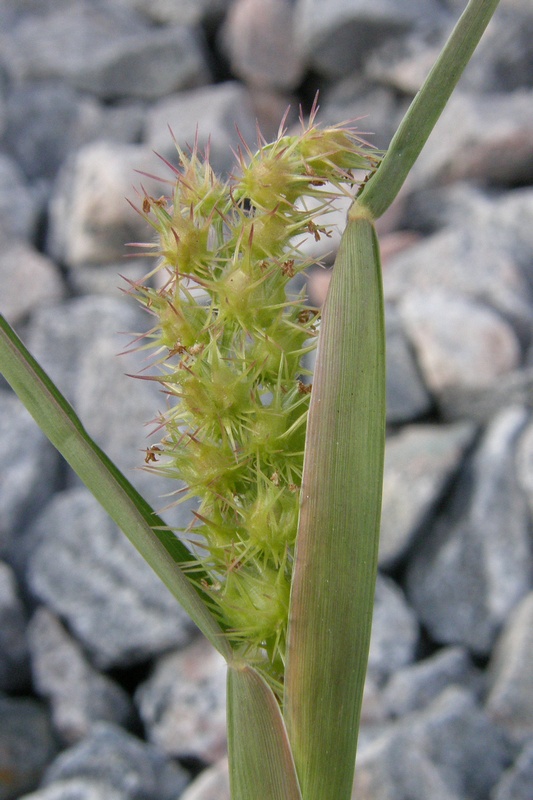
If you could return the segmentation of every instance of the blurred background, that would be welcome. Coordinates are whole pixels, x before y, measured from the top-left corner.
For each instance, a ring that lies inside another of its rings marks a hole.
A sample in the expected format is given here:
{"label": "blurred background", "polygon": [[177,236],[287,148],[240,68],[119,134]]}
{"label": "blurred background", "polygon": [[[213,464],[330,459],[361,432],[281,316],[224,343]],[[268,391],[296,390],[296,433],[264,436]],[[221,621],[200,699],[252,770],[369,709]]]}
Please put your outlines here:
{"label": "blurred background", "polygon": [[[533,772],[533,345],[533,6],[530,0],[502,0],[485,36],[397,201],[380,222],[387,320],[388,426],[380,568],[354,798],[374,800],[532,800]],[[74,406],[93,436],[158,510],[172,504],[171,487],[140,470],[153,419],[164,402],[151,384],[126,377],[146,366],[144,354],[118,355],[149,322],[121,289],[154,266],[133,256],[124,243],[150,241],[151,232],[125,199],[137,203],[140,183],[156,197],[170,189],[153,176],[172,177],[159,155],[176,163],[175,145],[209,147],[211,164],[222,176],[232,174],[240,136],[254,149],[259,134],[273,139],[286,110],[289,131],[307,116],[318,91],[321,125],[351,121],[372,145],[384,150],[463,8],[462,0],[5,0],[0,0],[0,309]],[[0,377],[0,800],[227,800],[224,667],[172,599],[37,429],[5,382]],[[331,220],[332,238],[302,243],[302,249],[318,261],[308,276],[309,297],[322,303],[345,215],[341,207]],[[186,526],[191,509],[183,505],[163,512],[172,526]]]}

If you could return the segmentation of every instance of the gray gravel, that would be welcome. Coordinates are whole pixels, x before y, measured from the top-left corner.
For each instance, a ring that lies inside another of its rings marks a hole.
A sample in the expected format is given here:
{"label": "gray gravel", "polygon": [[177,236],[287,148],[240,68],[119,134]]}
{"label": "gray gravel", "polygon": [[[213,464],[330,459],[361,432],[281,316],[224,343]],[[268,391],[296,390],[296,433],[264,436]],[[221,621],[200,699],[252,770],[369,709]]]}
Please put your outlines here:
{"label": "gray gravel", "polygon": [[[383,250],[387,332],[387,445],[380,568],[354,800],[530,800],[533,777],[532,637],[533,602],[533,12],[531,0],[501,0],[500,8],[401,194],[379,225]],[[142,219],[124,200],[139,204],[134,187],[142,183],[157,196],[167,189],[152,176],[169,176],[161,157],[176,159],[172,134],[181,147],[209,145],[215,170],[230,173],[240,133],[253,147],[257,121],[267,137],[273,136],[288,104],[290,126],[320,88],[320,119],[329,125],[351,118],[379,148],[384,148],[464,4],[464,0],[149,0],[4,0],[0,7],[0,308],[76,409],[90,433],[157,509],[168,505],[172,486],[140,471],[152,420],[166,401],[152,384],[125,377],[143,368],[143,353],[116,357],[148,322],[119,290],[122,275],[137,280],[151,267],[147,259],[132,259],[124,243],[151,237]],[[0,774],[0,800],[228,800],[224,668],[168,593],[43,437],[4,381],[0,378]],[[332,239],[302,244],[307,253],[331,265],[346,211],[338,210]],[[162,511],[171,525],[185,526],[190,517],[191,504]],[[312,297],[322,297],[328,273],[316,268],[309,279]]]}

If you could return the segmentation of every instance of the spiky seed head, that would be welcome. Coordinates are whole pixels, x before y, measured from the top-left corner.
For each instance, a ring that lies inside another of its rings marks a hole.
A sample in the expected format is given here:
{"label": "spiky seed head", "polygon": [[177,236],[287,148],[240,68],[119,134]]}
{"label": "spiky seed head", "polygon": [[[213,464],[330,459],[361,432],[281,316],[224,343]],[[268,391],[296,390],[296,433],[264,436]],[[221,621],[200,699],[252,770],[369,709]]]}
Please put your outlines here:
{"label": "spiky seed head", "polygon": [[[320,129],[314,122],[314,111],[311,122],[300,134],[288,135],[283,131],[275,142],[263,143],[257,153],[240,154],[235,176],[224,184],[194,148],[188,155],[178,148],[180,166],[171,168],[176,179],[171,198],[143,196],[142,213],[155,231],[160,289],[148,283],[133,286],[137,297],[156,321],[146,337],[154,351],[167,406],[158,416],[157,427],[165,430],[162,440],[146,450],[147,469],[187,483],[179,497],[197,497],[199,506],[190,527],[184,533],[203,568],[202,588],[208,595],[235,645],[279,689],[283,664],[293,549],[297,529],[306,422],[311,387],[303,383],[302,357],[315,345],[317,310],[307,306],[303,295],[290,295],[290,280],[308,264],[293,242],[310,234],[318,239],[330,232],[315,220],[326,212],[339,193],[354,192],[352,170],[370,170],[377,160],[350,129],[339,127]],[[320,199],[310,211],[305,205],[307,195]],[[197,580],[194,562],[189,571],[190,580]]]}

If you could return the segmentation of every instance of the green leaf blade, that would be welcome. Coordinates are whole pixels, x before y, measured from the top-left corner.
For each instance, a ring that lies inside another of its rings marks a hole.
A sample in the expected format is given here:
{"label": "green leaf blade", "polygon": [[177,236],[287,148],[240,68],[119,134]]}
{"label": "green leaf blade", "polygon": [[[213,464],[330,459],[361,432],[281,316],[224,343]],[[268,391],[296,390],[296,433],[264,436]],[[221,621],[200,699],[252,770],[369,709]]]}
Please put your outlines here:
{"label": "green leaf blade", "polygon": [[233,800],[302,800],[286,730],[277,699],[263,678],[252,667],[236,665],[228,667],[228,740],[231,794]]}
{"label": "green leaf blade", "polygon": [[365,218],[350,221],[340,246],[323,315],[307,432],[300,520],[296,550],[290,610],[284,712],[304,800],[348,800],[351,795],[361,703],[367,665],[377,567],[385,430],[385,344],[380,261],[376,236],[371,222]]}
{"label": "green leaf blade", "polygon": [[375,220],[379,218],[393,202],[440,116],[483,34],[498,5],[500,0],[470,0],[421,88],[413,100],[394,136],[387,152],[378,168],[364,186],[357,200],[358,206],[364,206]]}
{"label": "green leaf blade", "polygon": [[180,564],[185,565],[192,560],[189,551],[166,527],[164,522],[90,437],[70,405],[28,351],[4,318],[0,314],[0,370],[42,430],[114,521],[118,525],[180,603],[203,633],[227,660],[233,656],[228,639],[210,611],[201,592],[183,573]]}

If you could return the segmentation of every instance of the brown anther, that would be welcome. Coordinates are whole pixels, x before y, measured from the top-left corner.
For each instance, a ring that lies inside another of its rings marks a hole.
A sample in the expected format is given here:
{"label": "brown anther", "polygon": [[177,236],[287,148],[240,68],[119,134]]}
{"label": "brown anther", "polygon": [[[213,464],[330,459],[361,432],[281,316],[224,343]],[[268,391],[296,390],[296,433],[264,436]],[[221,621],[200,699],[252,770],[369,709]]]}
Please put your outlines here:
{"label": "brown anther", "polygon": [[310,394],[312,390],[312,384],[306,384],[299,380],[297,384],[298,386],[298,392],[301,394]]}
{"label": "brown anther", "polygon": [[294,259],[289,259],[284,261],[281,266],[281,270],[283,275],[290,278],[294,277],[295,273],[294,264]]}
{"label": "brown anther", "polygon": [[276,486],[279,486],[279,480],[280,482],[279,474],[276,470],[271,476],[270,479],[272,483]]}
{"label": "brown anther", "polygon": [[147,448],[145,458],[145,463],[156,462],[158,461],[157,453],[158,454],[162,453],[162,449],[156,445],[154,445]]}
{"label": "brown anther", "polygon": [[332,233],[323,227],[317,226],[311,219],[308,223],[307,228],[310,233],[313,234],[315,241],[319,242],[321,238],[321,234],[324,234],[326,237],[331,238]]}
{"label": "brown anther", "polygon": [[169,349],[169,357],[176,355],[181,355],[187,352],[187,350],[185,346],[179,343],[177,343],[174,347]]}
{"label": "brown anther", "polygon": [[304,309],[299,312],[297,319],[300,324],[306,324],[312,320],[316,315],[316,310],[307,308],[309,309]]}
{"label": "brown anther", "polygon": [[289,491],[293,492],[294,493],[298,492],[300,489],[301,488],[297,485],[293,483],[289,483],[288,486]]}
{"label": "brown anther", "polygon": [[157,199],[149,195],[145,195],[144,199],[143,197],[142,209],[144,213],[149,213],[154,205],[161,208],[167,206],[167,199],[165,196],[161,196]]}
{"label": "brown anther", "polygon": [[205,345],[200,343],[196,343],[189,348],[189,351],[190,355],[195,356],[199,355],[204,350],[205,346]]}

